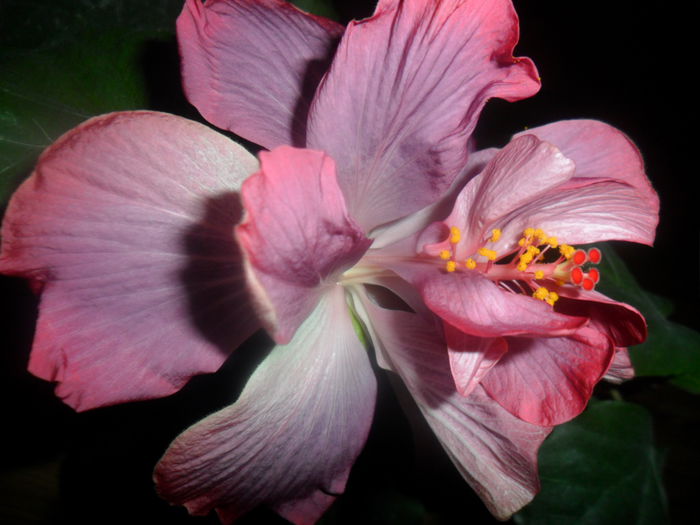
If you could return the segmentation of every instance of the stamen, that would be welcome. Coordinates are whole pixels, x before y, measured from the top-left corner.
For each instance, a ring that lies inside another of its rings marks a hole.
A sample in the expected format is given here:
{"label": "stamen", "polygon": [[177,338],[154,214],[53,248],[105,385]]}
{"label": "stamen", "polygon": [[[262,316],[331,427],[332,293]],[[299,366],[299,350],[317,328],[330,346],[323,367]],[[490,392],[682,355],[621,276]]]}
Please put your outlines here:
{"label": "stamen", "polygon": [[459,228],[454,226],[452,227],[451,228],[451,232],[450,243],[452,244],[456,244],[460,242],[461,238],[461,232]]}
{"label": "stamen", "polygon": [[483,256],[487,258],[490,261],[494,261],[497,257],[497,252],[493,250],[488,249],[484,247],[483,247],[478,250],[478,254]]}
{"label": "stamen", "polygon": [[[550,236],[540,228],[527,228],[523,230],[523,235],[518,241],[518,246],[505,253],[500,254],[495,250],[485,247],[500,240],[503,236],[502,229],[492,228],[490,236],[484,239],[484,245],[477,249],[476,253],[458,263],[456,258],[457,246],[462,240],[462,233],[458,227],[450,226],[449,245],[439,252],[439,257],[444,263],[444,272],[451,273],[477,270],[505,290],[515,293],[529,294],[553,307],[560,298],[559,294],[546,287],[551,285],[565,289],[574,286],[590,292],[601,279],[600,270],[591,267],[602,260],[602,252],[596,248],[591,248],[587,251],[565,244],[560,244],[557,237]],[[484,258],[477,263],[476,254]],[[558,250],[559,256],[553,250]]]}
{"label": "stamen", "polygon": [[559,295],[556,292],[552,291],[548,294],[547,298],[543,299],[551,306],[554,306],[555,302],[559,299]]}
{"label": "stamen", "polygon": [[566,259],[570,259],[573,255],[575,251],[575,248],[566,244],[562,244],[558,247],[560,252]]}
{"label": "stamen", "polygon": [[545,300],[549,297],[549,293],[550,293],[548,289],[544,287],[538,287],[533,293],[533,297],[540,300]]}
{"label": "stamen", "polygon": [[548,237],[543,230],[539,228],[535,230],[534,235],[538,239],[539,243],[540,244],[544,243]]}

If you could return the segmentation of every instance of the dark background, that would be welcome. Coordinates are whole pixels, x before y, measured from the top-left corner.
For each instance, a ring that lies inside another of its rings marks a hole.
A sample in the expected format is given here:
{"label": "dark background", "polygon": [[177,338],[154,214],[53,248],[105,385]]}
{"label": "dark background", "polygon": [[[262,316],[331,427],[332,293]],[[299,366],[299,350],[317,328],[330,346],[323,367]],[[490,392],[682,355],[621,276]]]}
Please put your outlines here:
{"label": "dark background", "polygon": [[[600,118],[626,132],[642,150],[650,179],[661,196],[661,219],[655,248],[615,244],[644,289],[672,299],[677,308],[670,318],[697,329],[700,274],[696,176],[696,83],[691,77],[695,68],[691,27],[692,17],[676,8],[662,10],[657,4],[628,0],[575,2],[540,0],[515,1],[521,21],[521,40],[515,54],[532,57],[543,79],[543,90],[533,98],[513,104],[492,100],[483,115],[476,135],[482,146],[503,145],[514,132],[556,120],[572,118]],[[75,414],[52,395],[52,386],[25,373],[37,304],[23,282],[2,277],[0,293],[3,347],[0,353],[3,452],[0,458],[0,517],[11,523],[127,523],[134,520],[156,523],[218,523],[215,517],[188,518],[182,508],[171,508],[155,496],[149,474],[163,450],[180,431],[203,416],[232,401],[223,393],[232,382],[240,388],[268,343],[262,335],[236,353],[217,375],[195,378],[184,390],[171,398]],[[347,492],[334,506],[327,519],[329,523],[411,523],[420,515],[420,523],[496,523],[461,479],[429,432],[419,433],[414,440],[386,377],[382,375],[377,413],[368,444],[352,472]],[[666,451],[665,479],[674,523],[692,514],[700,464],[696,444],[700,438],[697,398],[658,381],[642,380],[622,389],[625,398],[643,404],[653,413],[659,446]],[[170,44],[155,44],[144,52],[143,66],[152,96],[151,108],[198,118],[180,92],[177,51],[173,40]],[[373,2],[334,2],[345,20],[370,14]],[[244,518],[241,523],[273,523],[281,521],[263,509]]]}

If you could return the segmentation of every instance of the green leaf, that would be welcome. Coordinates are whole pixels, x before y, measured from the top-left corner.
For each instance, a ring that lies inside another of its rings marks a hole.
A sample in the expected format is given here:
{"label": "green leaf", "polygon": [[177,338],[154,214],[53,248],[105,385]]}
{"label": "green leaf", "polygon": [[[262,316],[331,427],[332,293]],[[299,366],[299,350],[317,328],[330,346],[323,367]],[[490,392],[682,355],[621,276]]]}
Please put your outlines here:
{"label": "green leaf", "polygon": [[662,485],[659,453],[653,447],[651,417],[642,406],[617,401],[593,402],[584,413],[573,421],[556,428],[541,448],[539,459],[542,490],[532,503],[514,517],[518,525],[585,525],[662,525],[668,522],[665,494]]}
{"label": "green leaf", "polygon": [[291,2],[304,11],[317,15],[336,20],[339,18],[338,14],[331,0],[291,0]]}
{"label": "green leaf", "polygon": [[602,292],[615,299],[626,302],[639,309],[647,320],[649,332],[647,340],[642,344],[631,348],[630,353],[637,376],[668,376],[673,384],[695,394],[700,394],[700,333],[667,319],[672,310],[672,305],[669,301],[641,289],[619,256],[609,246],[600,246],[603,252],[603,260],[600,266],[603,277],[599,287]]}
{"label": "green leaf", "polygon": [[148,107],[148,93],[144,78],[142,54],[146,43],[174,38],[174,21],[182,5],[182,0],[56,0],[52,2],[32,2],[25,0],[4,1],[0,10],[0,133],[0,200],[4,201],[31,169],[41,151],[64,132],[94,115],[113,111]]}

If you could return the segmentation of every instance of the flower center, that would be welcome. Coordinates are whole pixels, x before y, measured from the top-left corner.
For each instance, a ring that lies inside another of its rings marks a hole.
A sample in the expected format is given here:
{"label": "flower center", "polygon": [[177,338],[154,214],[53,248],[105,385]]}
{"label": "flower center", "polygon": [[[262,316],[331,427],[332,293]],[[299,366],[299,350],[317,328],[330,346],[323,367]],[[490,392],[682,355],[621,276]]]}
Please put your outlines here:
{"label": "flower center", "polygon": [[442,249],[438,256],[444,261],[444,269],[447,273],[478,271],[488,278],[497,282],[508,291],[528,294],[553,306],[560,297],[552,288],[571,286],[591,291],[600,280],[600,271],[593,266],[601,261],[602,255],[599,249],[593,247],[587,251],[565,244],[560,244],[556,237],[550,236],[540,229],[526,228],[517,243],[516,248],[504,253],[499,253],[492,248],[501,237],[502,233],[500,229],[493,229],[490,236],[475,253],[463,260],[457,260],[456,248],[462,237],[460,229],[454,226],[450,228],[449,249]]}

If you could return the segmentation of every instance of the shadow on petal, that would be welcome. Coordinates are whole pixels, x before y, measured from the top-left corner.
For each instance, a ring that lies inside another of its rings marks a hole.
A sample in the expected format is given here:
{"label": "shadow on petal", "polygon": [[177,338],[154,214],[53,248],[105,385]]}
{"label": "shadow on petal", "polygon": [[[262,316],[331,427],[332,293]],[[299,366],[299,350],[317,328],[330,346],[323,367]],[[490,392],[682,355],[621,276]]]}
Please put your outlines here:
{"label": "shadow on petal", "polygon": [[240,249],[234,237],[234,227],[241,219],[243,210],[239,194],[235,192],[225,192],[207,200],[202,220],[194,225],[185,233],[183,241],[188,263],[180,275],[186,291],[192,322],[205,338],[227,355],[260,327],[247,291]]}
{"label": "shadow on petal", "polygon": [[293,112],[294,116],[291,125],[291,137],[293,146],[298,147],[305,147],[306,143],[308,116],[311,102],[322,79],[328,68],[337,47],[337,40],[328,51],[327,56],[322,59],[310,60],[307,64],[303,77],[301,95],[298,99]]}

